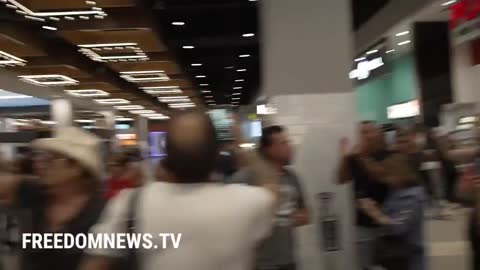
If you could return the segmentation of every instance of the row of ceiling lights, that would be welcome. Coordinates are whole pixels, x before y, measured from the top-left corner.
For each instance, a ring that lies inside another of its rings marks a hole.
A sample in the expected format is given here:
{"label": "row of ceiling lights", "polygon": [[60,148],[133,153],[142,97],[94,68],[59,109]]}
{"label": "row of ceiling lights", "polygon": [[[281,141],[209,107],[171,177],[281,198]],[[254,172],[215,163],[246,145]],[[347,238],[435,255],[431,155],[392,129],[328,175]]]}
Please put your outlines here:
{"label": "row of ceiling lights", "polygon": [[[409,31],[403,31],[398,33],[394,36],[398,37],[401,37],[409,34],[411,32]],[[411,43],[411,40],[407,40],[396,43],[399,46],[403,46],[408,44]],[[380,50],[375,49],[373,50],[368,51],[364,54],[369,55],[374,54],[378,52]],[[364,56],[357,58],[353,61],[357,62],[360,62],[366,60],[366,57]],[[388,50],[384,53],[389,54],[395,52],[395,49],[391,49],[389,50]]]}
{"label": "row of ceiling lights", "polygon": [[[216,106],[216,104],[210,90],[202,90],[206,103],[211,106]],[[238,97],[243,93],[239,92],[232,93],[232,106],[238,106],[238,101],[242,98]],[[170,24],[177,26],[184,26],[187,24],[183,21],[175,21]],[[255,33],[245,33],[241,36],[245,38],[250,38],[255,36]],[[195,46],[191,45],[185,45],[181,48],[190,50],[195,48]],[[241,54],[237,57],[242,58],[248,58],[252,56],[249,54]],[[204,65],[201,63],[192,63],[191,66],[194,67],[200,67]],[[195,78],[200,79],[206,79],[206,75],[196,75]],[[200,83],[200,87],[206,87],[210,85],[207,83]],[[248,69],[237,69],[236,72],[246,72]],[[233,87],[234,90],[239,90],[243,89],[243,87]],[[235,82],[244,82],[244,79],[236,79]],[[235,67],[229,66],[224,69],[232,69]],[[258,0],[248,0],[253,2]]]}

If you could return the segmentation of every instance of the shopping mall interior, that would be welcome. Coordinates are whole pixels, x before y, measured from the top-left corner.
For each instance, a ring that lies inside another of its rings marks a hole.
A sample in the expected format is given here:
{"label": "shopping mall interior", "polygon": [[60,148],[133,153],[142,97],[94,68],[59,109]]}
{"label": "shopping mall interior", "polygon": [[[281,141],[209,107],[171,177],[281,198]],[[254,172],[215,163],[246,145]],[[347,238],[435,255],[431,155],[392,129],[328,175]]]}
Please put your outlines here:
{"label": "shopping mall interior", "polygon": [[[480,54],[480,0],[94,0],[0,0],[0,179],[9,166],[19,160],[34,163],[37,152],[34,142],[67,136],[62,131],[74,127],[99,139],[98,154],[102,163],[101,178],[108,179],[110,157],[122,153],[122,158],[112,160],[141,165],[143,183],[162,181],[160,169],[173,151],[168,146],[171,120],[188,111],[202,112],[210,117],[222,148],[219,154],[226,162],[214,178],[226,181],[238,169],[228,157],[235,155],[232,147],[247,151],[264,148],[265,127],[281,124],[286,130],[295,154],[291,166],[300,181],[310,213],[310,224],[295,229],[294,268],[279,266],[269,268],[224,266],[210,270],[296,269],[307,270],[387,269],[444,270],[480,269],[480,228],[477,238],[469,235],[470,220],[476,204],[467,204],[456,196],[469,167],[480,166],[477,156],[457,163],[450,159],[450,151],[478,147],[480,120]],[[422,148],[421,173],[430,178],[429,199],[421,218],[424,234],[421,244],[426,263],[423,267],[393,268],[360,264],[364,247],[359,248],[359,226],[354,213],[361,209],[357,180],[351,172],[354,184],[337,184],[337,172],[342,154],[341,141],[362,146],[358,133],[370,122],[384,134],[383,141],[396,152],[395,146],[404,127],[414,133],[441,137],[449,143],[447,148]],[[22,249],[16,245],[20,236],[15,215],[2,207],[0,213],[0,269],[11,270],[56,269],[22,264]],[[144,269],[186,270],[183,264],[163,263],[157,262]],[[238,125],[244,139],[238,145],[231,127]],[[0,184],[0,202],[5,194]],[[214,223],[228,219],[220,216]],[[431,158],[436,150],[438,158]]]}

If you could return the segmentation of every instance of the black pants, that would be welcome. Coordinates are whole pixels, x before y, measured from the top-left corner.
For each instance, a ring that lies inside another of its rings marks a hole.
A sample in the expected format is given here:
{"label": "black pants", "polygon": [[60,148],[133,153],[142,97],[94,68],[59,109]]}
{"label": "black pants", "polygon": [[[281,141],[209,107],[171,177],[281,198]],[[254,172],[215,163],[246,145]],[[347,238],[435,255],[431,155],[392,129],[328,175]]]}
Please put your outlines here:
{"label": "black pants", "polygon": [[296,264],[290,264],[286,265],[280,266],[273,268],[267,268],[269,269],[265,268],[255,268],[255,270],[296,270]]}
{"label": "black pants", "polygon": [[476,221],[476,215],[478,214],[475,210],[472,215],[470,220],[469,237],[471,245],[472,253],[472,270],[480,270],[480,238],[478,225]]}

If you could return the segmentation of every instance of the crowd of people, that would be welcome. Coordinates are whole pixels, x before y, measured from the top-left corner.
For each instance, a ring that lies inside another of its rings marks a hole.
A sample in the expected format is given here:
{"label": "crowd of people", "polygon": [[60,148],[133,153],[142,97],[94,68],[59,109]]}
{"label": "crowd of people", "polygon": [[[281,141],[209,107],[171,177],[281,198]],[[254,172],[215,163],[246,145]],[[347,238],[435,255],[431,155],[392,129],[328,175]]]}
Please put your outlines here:
{"label": "crowd of people", "polygon": [[[265,127],[256,151],[237,147],[245,142],[237,125],[233,130],[235,140],[226,146],[218,143],[214,127],[207,114],[195,110],[181,112],[169,121],[166,148],[168,156],[160,162],[151,174],[155,179],[147,179],[141,154],[133,150],[115,154],[104,161],[98,150],[99,140],[95,135],[75,127],[60,129],[54,138],[35,140],[31,146],[35,154],[27,161],[23,160],[14,164],[3,162],[0,173],[0,202],[17,221],[20,232],[50,233],[54,232],[78,234],[147,233],[156,234],[160,232],[180,233],[184,236],[179,249],[122,250],[118,249],[19,249],[20,270],[70,269],[89,270],[127,269],[270,270],[298,270],[298,260],[295,254],[295,228],[312,223],[312,214],[303,191],[302,179],[290,167],[294,157],[294,151],[286,130],[280,126]],[[478,153],[477,148],[457,149],[442,135],[416,126],[399,126],[385,130],[374,122],[361,122],[358,127],[358,138],[354,144],[343,138],[340,143],[340,160],[338,166],[338,184],[352,184],[354,195],[352,203],[356,211],[356,240],[358,269],[363,270],[378,266],[388,270],[428,270],[424,231],[425,210],[436,200],[435,181],[425,168],[425,162],[439,162],[446,185],[446,199],[476,207],[476,187],[480,182],[475,172],[458,173],[455,163],[474,161]],[[480,269],[480,224],[475,210],[472,215],[471,229],[474,269]],[[105,181],[105,168],[109,176]],[[456,182],[460,183],[456,193]]]}

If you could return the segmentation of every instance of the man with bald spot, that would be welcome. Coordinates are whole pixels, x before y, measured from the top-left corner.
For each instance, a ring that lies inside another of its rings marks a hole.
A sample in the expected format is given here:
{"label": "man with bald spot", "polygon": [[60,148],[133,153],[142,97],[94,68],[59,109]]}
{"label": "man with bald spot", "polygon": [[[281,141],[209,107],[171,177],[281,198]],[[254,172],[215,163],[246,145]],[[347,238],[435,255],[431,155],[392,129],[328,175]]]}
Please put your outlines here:
{"label": "man with bald spot", "polygon": [[[136,223],[135,233],[149,233],[155,236],[161,233],[182,233],[179,249],[150,249],[137,252],[143,270],[211,270],[215,269],[230,270],[250,270],[255,248],[258,242],[269,234],[278,192],[275,176],[276,174],[253,153],[243,153],[243,160],[255,167],[259,187],[240,185],[227,185],[210,181],[210,176],[215,167],[218,150],[214,127],[206,113],[196,111],[187,111],[174,116],[170,121],[167,136],[167,158],[163,161],[165,182],[154,182],[148,184],[140,190],[136,214]],[[93,233],[124,233],[129,198],[132,192],[128,191],[120,194],[108,205],[100,222],[92,229]],[[85,261],[82,270],[105,270],[112,269],[116,258],[128,255],[123,250],[88,250],[89,257]]]}

